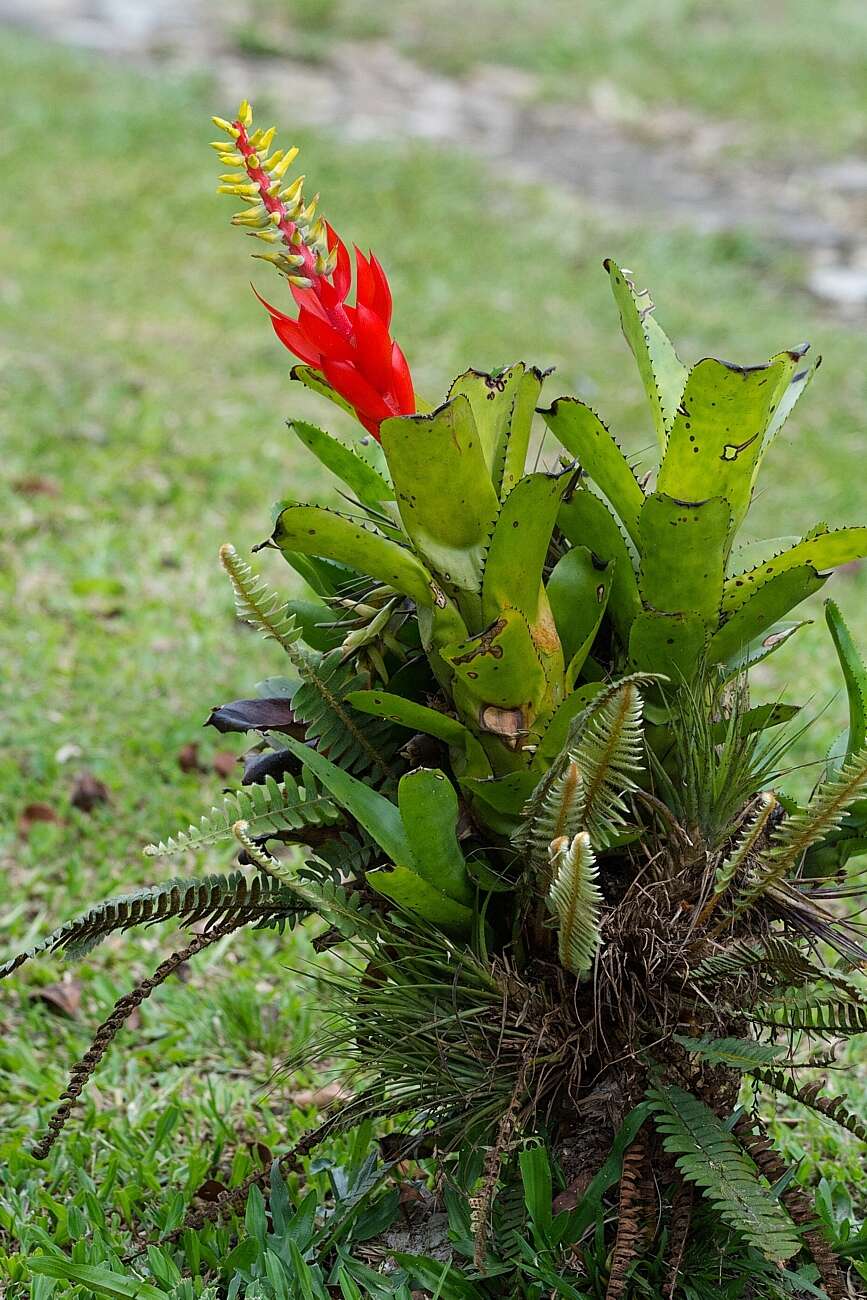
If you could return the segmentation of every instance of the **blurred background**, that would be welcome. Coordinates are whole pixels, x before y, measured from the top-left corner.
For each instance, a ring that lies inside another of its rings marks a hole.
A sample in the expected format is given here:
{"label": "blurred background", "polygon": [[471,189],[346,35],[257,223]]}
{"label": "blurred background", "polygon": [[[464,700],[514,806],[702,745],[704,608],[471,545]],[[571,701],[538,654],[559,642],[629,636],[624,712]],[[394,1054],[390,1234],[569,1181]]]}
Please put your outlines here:
{"label": "blurred background", "polygon": [[[217,197],[210,113],[232,116],[242,95],[292,143],[327,216],[347,239],[377,250],[395,289],[395,329],[422,392],[436,399],[459,370],[524,360],[557,369],[546,392],[576,391],[600,410],[632,453],[649,452],[652,434],[600,261],[611,254],[653,290],[658,316],[688,363],[707,353],[748,364],[807,339],[826,359],[813,387],[776,445],[747,532],[774,536],[867,519],[864,459],[867,452],[867,9],[862,0],[717,0],[398,0],[185,0],[0,0],[0,171],[5,198],[0,236],[0,591],[1,949],[19,948],[92,900],[184,869],[140,853],[218,799],[239,751],[200,727],[211,705],[243,695],[281,664],[237,622],[215,556],[224,539],[244,551],[269,533],[272,499],[333,492],[290,440],[283,421],[293,412],[348,433],[330,407],[297,388],[247,281],[278,301],[282,290],[228,225],[231,201]],[[158,935],[110,943],[69,974],[43,960],[6,988],[0,1010],[0,1264],[15,1280],[20,1246],[92,1235],[107,1252],[139,1222],[163,1226],[206,1177],[239,1176],[252,1143],[283,1145],[319,1100],[309,1081],[271,1076],[312,1014],[306,940],[237,939],[217,945],[194,970],[141,1009],[46,1171],[38,1169],[21,1148],[62,1089],[67,1065],[114,1000],[169,942]],[[770,697],[785,687],[819,715],[809,747],[814,754],[841,727],[846,710],[818,603],[815,623],[770,663],[761,684]],[[814,1121],[788,1140],[793,1156],[831,1155],[851,1175],[858,1152]],[[831,587],[856,633],[867,641],[867,577],[853,565]],[[288,569],[265,554],[266,576],[289,589]]]}

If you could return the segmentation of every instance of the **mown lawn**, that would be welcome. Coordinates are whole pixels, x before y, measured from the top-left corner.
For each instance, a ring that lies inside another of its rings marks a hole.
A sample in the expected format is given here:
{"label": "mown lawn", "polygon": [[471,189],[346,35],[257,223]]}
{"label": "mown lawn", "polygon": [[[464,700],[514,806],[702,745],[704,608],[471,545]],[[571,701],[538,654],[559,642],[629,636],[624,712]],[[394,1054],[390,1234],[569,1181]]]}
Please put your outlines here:
{"label": "mown lawn", "polygon": [[[219,796],[222,780],[210,765],[227,740],[200,729],[211,705],[247,693],[257,679],[282,669],[273,652],[237,625],[215,555],[223,539],[245,550],[268,533],[273,499],[332,491],[291,442],[282,420],[291,412],[338,425],[330,410],[287,382],[287,363],[247,285],[250,275],[275,297],[281,288],[257,270],[214,192],[210,111],[228,111],[202,82],[161,82],[4,34],[0,40],[0,74],[10,103],[0,133],[7,218],[0,236],[0,389],[4,451],[0,479],[0,578],[5,613],[0,628],[0,859],[5,887],[0,926],[3,953],[20,948],[95,899],[194,867],[142,858],[143,845],[194,819]],[[338,229],[381,253],[396,292],[396,327],[422,391],[436,397],[460,368],[501,364],[518,357],[557,368],[549,393],[576,388],[608,416],[634,452],[653,440],[599,262],[611,252],[654,287],[662,319],[690,360],[710,351],[747,363],[809,336],[827,358],[812,392],[776,449],[755,514],[756,533],[795,534],[821,519],[852,523],[867,515],[862,485],[867,384],[861,335],[832,323],[803,295],[793,255],[751,236],[716,238],[601,224],[578,203],[512,187],[459,157],[348,147],[305,132],[303,162]],[[315,1015],[315,975],[307,940],[250,934],[225,941],[158,993],[121,1037],[52,1157],[41,1167],[25,1151],[64,1086],[66,1068],[118,996],[170,949],[171,937],[152,931],[145,938],[112,940],[70,971],[82,1000],[76,1018],[53,1012],[39,992],[62,978],[60,964],[42,959],[8,981],[0,1007],[0,1269],[27,1291],[21,1259],[46,1233],[61,1245],[94,1233],[93,1260],[127,1246],[136,1225],[155,1230],[177,1223],[184,1203],[206,1176],[241,1178],[257,1141],[279,1150],[311,1116],[295,1104],[310,1082],[274,1074]],[[774,661],[767,694],[790,684],[818,711],[840,688],[820,621]],[[833,585],[856,633],[867,639],[867,577],[857,570]],[[849,1178],[857,1172],[858,1150],[816,1121],[791,1142],[821,1144]],[[76,779],[86,771],[105,783],[110,799],[87,813],[70,805]],[[816,724],[816,746],[831,739],[845,714],[838,696]],[[178,756],[195,742],[202,772],[182,772]],[[277,556],[261,563],[274,582],[289,582]],[[231,861],[228,849],[195,866],[216,871]]]}

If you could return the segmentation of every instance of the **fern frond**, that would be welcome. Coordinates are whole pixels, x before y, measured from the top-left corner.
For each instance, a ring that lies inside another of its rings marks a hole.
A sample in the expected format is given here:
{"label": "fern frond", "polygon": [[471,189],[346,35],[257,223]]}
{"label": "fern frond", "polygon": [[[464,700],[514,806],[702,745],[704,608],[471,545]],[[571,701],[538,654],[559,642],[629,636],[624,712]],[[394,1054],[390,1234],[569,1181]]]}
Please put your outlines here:
{"label": "fern frond", "polygon": [[227,543],[221,546],[219,554],[221,564],[228,576],[234,590],[236,610],[239,618],[257,629],[264,638],[276,641],[296,664],[296,657],[300,657],[296,643],[301,639],[302,629],[292,614],[288,613],[285,606],[278,595],[272,591],[261,577],[257,575],[231,544]]}
{"label": "fern frond", "polygon": [[293,712],[306,726],[306,739],[316,742],[317,749],[348,772],[358,774],[373,768],[384,777],[389,775],[396,744],[392,737],[393,729],[387,721],[358,713],[343,701],[352,692],[369,687],[370,681],[358,674],[352,665],[341,662],[341,653],[339,649],[324,655],[305,652],[304,663],[299,669],[302,681],[292,698]]}
{"label": "fern frond", "polygon": [[665,1149],[676,1157],[676,1164],[682,1176],[700,1187],[725,1222],[736,1229],[767,1258],[775,1262],[783,1262],[801,1249],[797,1230],[780,1203],[760,1183],[757,1170],[734,1136],[702,1101],[677,1086],[660,1086],[648,1090],[648,1099]]}
{"label": "fern frond", "polygon": [[713,911],[737,874],[744,868],[764,833],[771,817],[778,805],[776,797],[770,792],[763,792],[758,797],[758,811],[743,832],[730,855],[721,863],[715,874],[711,896],[704,908],[698,922],[699,925],[706,924]]}
{"label": "fern frond", "polygon": [[745,1040],[734,1038],[707,1038],[695,1039],[682,1035],[674,1034],[674,1040],[692,1054],[713,1065],[720,1065],[750,1073],[762,1066],[772,1065],[787,1049],[781,1044],[761,1043],[754,1040]]}
{"label": "fern frond", "polygon": [[858,1138],[862,1142],[867,1143],[867,1128],[860,1118],[846,1106],[846,1097],[820,1096],[819,1094],[824,1085],[822,1081],[815,1082],[802,1087],[798,1085],[797,1081],[777,1070],[759,1069],[754,1072],[757,1079],[767,1086],[788,1096],[800,1104],[825,1118],[831,1120]]}
{"label": "fern frond", "polygon": [[867,1004],[860,1000],[847,998],[836,992],[818,992],[810,990],[797,995],[790,993],[778,1000],[766,1000],[750,1011],[750,1017],[758,1023],[792,1031],[800,1031],[822,1037],[845,1037],[867,1032]]}
{"label": "fern frond", "polygon": [[574,759],[581,774],[583,785],[583,825],[595,847],[604,847],[625,822],[626,805],[623,795],[636,789],[634,775],[642,770],[644,751],[642,698],[636,682],[627,680],[620,684],[607,701],[590,716],[574,750]]}
{"label": "fern frond", "polygon": [[820,784],[806,807],[787,818],[777,832],[773,846],[760,856],[760,863],[755,876],[739,893],[738,910],[750,905],[763,895],[767,889],[782,879],[799,864],[806,852],[839,826],[848,808],[859,796],[867,785],[867,747],[860,750],[846,763],[835,777]]}
{"label": "fern frond", "polygon": [[553,841],[550,846],[552,881],[548,896],[548,904],[558,921],[558,948],[561,964],[575,976],[584,973],[592,967],[600,937],[599,914],[603,899],[597,883],[597,869],[589,835],[582,831],[570,841],[566,836]]}
{"label": "fern frond", "polygon": [[223,839],[232,838],[234,824],[238,821],[247,822],[252,837],[311,826],[319,826],[340,821],[342,815],[331,799],[323,795],[309,772],[305,777],[306,785],[300,787],[288,773],[280,784],[269,774],[264,783],[252,785],[226,794],[220,807],[213,807],[208,815],[202,817],[198,827],[191,826],[166,840],[146,846],[144,853],[150,856],[164,856],[203,848]]}
{"label": "fern frond", "polygon": [[281,883],[258,876],[249,879],[239,871],[226,875],[214,875],[198,879],[175,880],[96,904],[80,917],[67,922],[31,948],[0,966],[0,978],[7,976],[29,959],[43,952],[63,951],[67,959],[81,958],[109,934],[142,925],[148,926],[172,919],[185,926],[200,922],[209,927],[237,918],[238,925],[252,924],[262,926],[278,924],[296,916],[302,911],[297,900]]}
{"label": "fern frond", "polygon": [[582,829],[583,803],[583,782],[577,765],[570,755],[565,765],[544,794],[539,808],[522,825],[512,839],[526,853],[530,870],[537,876],[543,876],[546,885],[550,880],[550,861],[549,852],[552,841],[566,837],[570,842]]}
{"label": "fern frond", "polygon": [[385,721],[357,715],[343,700],[350,691],[368,687],[369,683],[359,677],[352,667],[342,664],[340,649],[324,655],[301,644],[302,630],[293,615],[289,614],[280,599],[238,554],[233,546],[226,544],[220,549],[220,560],[232,583],[239,618],[255,627],[264,638],[276,641],[286,652],[301,680],[292,700],[294,711],[299,720],[307,724],[307,738],[332,760],[348,771],[357,773],[371,768],[378,769],[384,777],[389,774],[391,755],[383,752],[382,743],[391,731]]}

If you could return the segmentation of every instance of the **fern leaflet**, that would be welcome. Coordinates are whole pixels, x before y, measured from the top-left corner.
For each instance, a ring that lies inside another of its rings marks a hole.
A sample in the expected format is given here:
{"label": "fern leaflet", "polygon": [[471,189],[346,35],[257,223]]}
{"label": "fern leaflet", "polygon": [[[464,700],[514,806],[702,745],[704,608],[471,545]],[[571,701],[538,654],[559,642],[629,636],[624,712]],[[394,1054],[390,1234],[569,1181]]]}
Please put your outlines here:
{"label": "fern leaflet", "polygon": [[223,839],[231,838],[236,821],[246,821],[251,837],[338,822],[342,815],[331,799],[323,795],[309,773],[305,776],[306,786],[299,786],[288,773],[279,784],[270,774],[263,783],[243,788],[225,795],[222,806],[212,808],[209,815],[203,816],[198,827],[191,826],[166,840],[146,847],[144,851],[148,856],[164,856],[203,848]]}
{"label": "fern leaflet", "polygon": [[707,1037],[696,1039],[682,1035],[674,1034],[674,1039],[690,1053],[713,1065],[720,1065],[748,1072],[754,1072],[758,1067],[770,1065],[786,1052],[786,1048],[779,1044],[767,1044],[748,1039],[726,1038],[716,1039]]}
{"label": "fern leaflet", "polygon": [[702,1101],[676,1086],[660,1086],[649,1090],[647,1095],[665,1149],[676,1157],[677,1166],[683,1177],[699,1186],[724,1220],[738,1231],[768,1259],[780,1263],[796,1254],[801,1245],[796,1228],[778,1200],[774,1199],[760,1182],[756,1168],[734,1136]]}
{"label": "fern leaflet", "polygon": [[626,806],[623,795],[636,789],[634,775],[641,770],[644,750],[642,726],[642,698],[635,682],[625,681],[602,706],[591,715],[576,747],[575,758],[582,776],[584,797],[583,822],[593,844],[600,847],[605,846],[625,821]]}
{"label": "fern leaflet", "polygon": [[561,964],[575,975],[583,974],[592,967],[600,936],[599,919],[602,898],[597,881],[597,871],[589,835],[582,831],[570,841],[566,836],[555,840],[550,845],[552,880],[548,896],[549,906],[558,919],[558,948]]}
{"label": "fern leaflet", "polygon": [[855,1136],[862,1142],[867,1143],[867,1127],[857,1115],[848,1109],[845,1097],[822,1097],[817,1094],[824,1085],[821,1080],[800,1088],[796,1081],[776,1070],[761,1069],[754,1072],[757,1079],[767,1086],[784,1093],[794,1100],[824,1117],[833,1121]]}
{"label": "fern leaflet", "polygon": [[210,927],[235,918],[241,924],[271,925],[295,916],[303,909],[283,884],[258,876],[249,879],[239,871],[226,875],[214,875],[196,879],[174,880],[96,904],[81,916],[67,922],[31,948],[0,966],[0,978],[5,977],[29,959],[41,953],[63,950],[66,957],[73,959],[82,957],[110,933],[173,919],[186,926],[201,922]]}

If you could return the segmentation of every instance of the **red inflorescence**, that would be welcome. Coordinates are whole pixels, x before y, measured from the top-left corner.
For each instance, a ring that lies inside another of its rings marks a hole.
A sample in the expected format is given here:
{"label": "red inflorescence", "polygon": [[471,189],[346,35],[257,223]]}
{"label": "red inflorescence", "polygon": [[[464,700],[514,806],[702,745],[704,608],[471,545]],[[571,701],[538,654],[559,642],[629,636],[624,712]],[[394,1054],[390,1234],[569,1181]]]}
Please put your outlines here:
{"label": "red inflorescence", "polygon": [[294,236],[297,225],[286,215],[279,198],[273,194],[272,177],[260,167],[243,122],[238,120],[232,124],[238,131],[236,149],[244,157],[250,179],[259,187],[261,199],[291,252],[304,260],[295,278],[303,282],[289,284],[299,312],[295,319],[262,299],[279,340],[303,362],[321,372],[329,384],[353,409],[361,424],[378,440],[380,423],[391,416],[415,413],[416,405],[412,377],[402,349],[389,335],[393,299],[385,272],[372,252],[367,258],[355,247],[355,305],[346,305],[352,285],[351,261],[347,248],[329,224],[326,228],[329,252],[337,257],[332,271],[318,269],[314,253]]}

